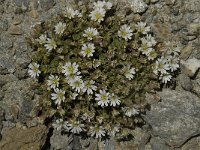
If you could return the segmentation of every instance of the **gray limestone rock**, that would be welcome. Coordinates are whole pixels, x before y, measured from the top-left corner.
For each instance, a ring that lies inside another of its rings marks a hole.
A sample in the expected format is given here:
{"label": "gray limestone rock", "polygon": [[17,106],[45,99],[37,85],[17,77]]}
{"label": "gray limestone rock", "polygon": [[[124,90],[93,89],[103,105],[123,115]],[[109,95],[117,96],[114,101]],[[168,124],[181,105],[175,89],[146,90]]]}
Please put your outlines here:
{"label": "gray limestone rock", "polygon": [[42,147],[45,142],[46,136],[48,131],[46,127],[42,125],[39,125],[41,126],[34,127],[27,129],[16,128],[16,127],[9,130],[2,136],[2,140],[0,142],[0,149],[3,150],[31,150],[29,149],[36,150],[41,150]]}
{"label": "gray limestone rock", "polygon": [[153,134],[158,136],[167,142],[168,145],[175,147],[179,147],[183,144],[189,139],[194,136],[200,134],[200,98],[199,98],[195,95],[189,92],[185,91],[177,91],[168,89],[164,89],[163,91],[159,93],[161,97],[161,102],[152,105],[151,110],[146,113],[145,119],[147,122],[152,128],[152,132]]}
{"label": "gray limestone rock", "polygon": [[181,63],[182,67],[182,72],[190,77],[194,77],[199,69],[200,67],[200,60],[199,60],[195,58],[191,58],[191,59],[186,60],[188,61],[183,61],[182,59]]}
{"label": "gray limestone rock", "polygon": [[191,91],[192,89],[192,82],[190,78],[186,75],[184,74],[180,74],[179,76],[179,80],[181,85],[183,89],[187,91]]}
{"label": "gray limestone rock", "polygon": [[51,149],[54,150],[52,149],[57,150],[72,150],[72,145],[69,144],[73,141],[73,140],[72,136],[66,135],[67,134],[62,135],[61,132],[54,129],[53,134],[50,139]]}
{"label": "gray limestone rock", "polygon": [[56,3],[55,0],[39,0],[40,5],[41,3],[41,8],[45,10],[46,11],[52,8],[55,4]]}

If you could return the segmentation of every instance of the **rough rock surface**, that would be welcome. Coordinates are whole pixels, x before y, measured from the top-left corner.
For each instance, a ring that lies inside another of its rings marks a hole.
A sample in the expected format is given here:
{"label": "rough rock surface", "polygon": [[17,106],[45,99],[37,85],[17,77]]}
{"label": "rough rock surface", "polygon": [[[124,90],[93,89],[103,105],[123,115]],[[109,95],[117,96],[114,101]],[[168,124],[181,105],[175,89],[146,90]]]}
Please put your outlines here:
{"label": "rough rock surface", "polygon": [[192,137],[197,135],[200,134],[200,98],[193,94],[189,92],[183,91],[176,91],[168,89],[164,89],[163,91],[159,93],[161,97],[161,102],[152,105],[151,111],[147,112],[147,114],[145,118],[147,122],[151,125],[153,134],[158,136],[165,140],[170,146],[175,147],[179,147]]}
{"label": "rough rock surface", "polygon": [[13,128],[7,131],[0,142],[0,149],[3,150],[15,150],[13,149],[20,150],[41,150],[42,147],[45,142],[46,137],[47,133],[48,132],[46,127],[42,125],[40,126],[39,126],[27,129]]}

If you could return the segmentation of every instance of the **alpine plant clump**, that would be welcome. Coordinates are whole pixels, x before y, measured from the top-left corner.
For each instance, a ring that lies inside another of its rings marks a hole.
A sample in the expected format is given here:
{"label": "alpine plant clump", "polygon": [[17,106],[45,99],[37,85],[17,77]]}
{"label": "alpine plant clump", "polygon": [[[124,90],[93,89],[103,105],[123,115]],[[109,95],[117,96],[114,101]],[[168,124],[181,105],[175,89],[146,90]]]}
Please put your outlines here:
{"label": "alpine plant clump", "polygon": [[46,21],[36,25],[34,29],[34,34],[31,43],[33,48],[36,52],[29,67],[28,72],[32,78],[38,78],[39,84],[41,84],[42,90],[50,103],[50,107],[54,113],[54,121],[52,125],[55,129],[76,134],[85,134],[97,138],[106,138],[117,134],[121,135],[125,135],[126,128],[132,128],[142,121],[140,114],[144,112],[147,104],[145,97],[145,93],[151,93],[160,88],[160,85],[169,84],[172,80],[172,78],[179,67],[179,49],[171,43],[167,42],[163,42],[161,48],[151,33],[151,28],[143,21],[131,22],[125,17],[121,17],[118,15],[118,9],[117,5],[110,2],[102,1],[93,2],[92,10],[86,5],[79,6],[77,11],[75,8],[69,7],[62,13],[51,20]]}

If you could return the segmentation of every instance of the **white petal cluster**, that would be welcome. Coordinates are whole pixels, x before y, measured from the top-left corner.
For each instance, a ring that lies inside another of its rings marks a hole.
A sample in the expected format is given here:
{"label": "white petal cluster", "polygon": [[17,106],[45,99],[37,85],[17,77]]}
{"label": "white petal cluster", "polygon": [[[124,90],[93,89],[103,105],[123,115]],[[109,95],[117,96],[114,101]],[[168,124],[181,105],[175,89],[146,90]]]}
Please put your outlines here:
{"label": "white petal cluster", "polygon": [[73,133],[75,134],[79,134],[80,132],[84,131],[84,124],[82,124],[78,121],[72,121],[72,122],[68,124],[68,130]]}
{"label": "white petal cluster", "polygon": [[66,62],[64,66],[62,68],[62,74],[63,72],[65,76],[68,76],[72,74],[77,74],[78,73],[78,69],[79,65],[75,62],[74,63],[68,62]]}
{"label": "white petal cluster", "polygon": [[91,11],[89,15],[91,18],[91,20],[96,21],[99,23],[104,20],[105,15],[106,13],[105,9],[101,8],[95,8],[92,12]]}
{"label": "white petal cluster", "polygon": [[114,127],[109,130],[108,131],[108,135],[113,136],[111,137],[115,137],[116,133],[118,133],[120,130],[120,126],[119,125],[115,125]]}
{"label": "white petal cluster", "polygon": [[55,30],[54,30],[56,34],[63,34],[63,33],[66,28],[66,23],[59,22],[55,27]]}
{"label": "white petal cluster", "polygon": [[161,74],[167,74],[167,72],[170,68],[169,69],[169,64],[168,64],[166,59],[162,58],[158,59],[157,58],[155,65],[154,73],[157,74],[158,74],[159,71]]}
{"label": "white petal cluster", "polygon": [[33,63],[29,64],[28,68],[29,66],[28,72],[31,77],[34,78],[38,77],[41,72],[39,69],[39,64],[36,63]]}
{"label": "white petal cluster", "polygon": [[98,86],[93,85],[95,84],[95,81],[91,80],[89,81],[85,81],[84,84],[85,85],[83,89],[83,92],[87,92],[88,96],[90,94],[93,94],[93,91],[96,91],[97,87]]}
{"label": "white petal cluster", "polygon": [[110,101],[110,97],[109,93],[104,90],[100,90],[100,94],[95,94],[96,98],[94,99],[98,101],[98,105],[102,106],[100,107],[108,106],[108,105]]}
{"label": "white petal cluster", "polygon": [[83,81],[80,76],[74,76],[76,77],[68,81],[69,84],[72,88],[73,89],[78,93],[82,92],[81,91],[81,89],[82,91],[85,86]]}
{"label": "white petal cluster", "polygon": [[129,108],[130,107],[123,107],[122,110],[124,111],[125,115],[129,117],[139,114],[139,110],[133,107]]}
{"label": "white petal cluster", "polygon": [[56,41],[55,43],[54,39],[47,38],[46,44],[44,45],[48,51],[48,52],[52,51],[52,50],[57,48]]}
{"label": "white petal cluster", "polygon": [[139,51],[143,52],[141,53],[147,56],[153,51],[153,49],[151,43],[146,40],[148,39],[142,38],[141,41],[142,41],[141,48],[140,46]]}
{"label": "white petal cluster", "polygon": [[133,79],[135,74],[136,74],[135,69],[134,67],[131,67],[131,65],[127,65],[124,69],[124,73],[125,77],[129,80]]}
{"label": "white petal cluster", "polygon": [[56,88],[55,90],[54,88],[54,93],[51,94],[51,99],[54,100],[56,105],[60,105],[61,103],[65,101],[65,91],[64,91],[60,89]]}
{"label": "white petal cluster", "polygon": [[87,44],[83,44],[81,53],[83,56],[84,57],[89,57],[93,56],[94,51],[95,52],[94,48],[95,50],[95,47],[93,43],[89,43]]}
{"label": "white petal cluster", "polygon": [[72,9],[71,7],[67,7],[65,12],[64,15],[66,17],[70,19],[75,18],[75,16],[80,17],[82,17],[82,14],[77,10]]}
{"label": "white petal cluster", "polygon": [[106,133],[104,128],[101,126],[99,126],[95,125],[94,127],[90,127],[90,129],[89,134],[93,137],[97,138],[101,138],[106,135],[104,134]]}
{"label": "white petal cluster", "polygon": [[68,123],[67,121],[63,121],[63,119],[57,119],[52,125],[54,129],[58,130],[67,129]]}
{"label": "white petal cluster", "polygon": [[89,27],[89,29],[88,27],[85,31],[84,29],[84,33],[83,35],[85,38],[86,36],[88,40],[92,40],[94,37],[99,35],[99,34],[96,28]]}
{"label": "white petal cluster", "polygon": [[94,2],[94,8],[103,8],[107,10],[111,9],[112,5],[112,3],[111,2],[101,1],[96,1],[98,2]]}
{"label": "white petal cluster", "polygon": [[132,39],[133,32],[132,34],[133,31],[130,26],[129,26],[126,24],[121,26],[119,31],[118,32],[118,36],[125,39],[127,41]]}
{"label": "white petal cluster", "polygon": [[149,34],[148,36],[147,34],[145,38],[141,38],[141,43],[142,41],[141,48],[140,46],[139,51],[143,52],[141,53],[147,56],[148,58],[148,60],[154,60],[157,56],[157,54],[154,48],[153,48],[156,44],[156,42],[154,38],[155,37],[153,37]]}
{"label": "white petal cluster", "polygon": [[57,76],[51,75],[49,76],[49,80],[47,80],[47,85],[51,88],[53,89],[58,88],[59,84],[59,77],[56,75]]}
{"label": "white petal cluster", "polygon": [[110,96],[110,106],[116,107],[114,106],[120,105],[121,102],[119,98],[118,99],[118,95],[117,97],[116,95],[112,93]]}
{"label": "white petal cluster", "polygon": [[43,35],[40,35],[39,39],[36,39],[36,41],[37,41],[41,44],[45,44],[47,40],[47,35],[45,34],[41,34]]}
{"label": "white petal cluster", "polygon": [[136,29],[137,29],[139,33],[146,34],[150,31],[150,27],[145,25],[147,24],[144,22],[138,22],[136,25]]}
{"label": "white petal cluster", "polygon": [[172,77],[168,72],[167,74],[162,74],[160,77],[159,75],[159,79],[163,82],[161,83],[165,83],[165,84],[171,80],[172,78]]}

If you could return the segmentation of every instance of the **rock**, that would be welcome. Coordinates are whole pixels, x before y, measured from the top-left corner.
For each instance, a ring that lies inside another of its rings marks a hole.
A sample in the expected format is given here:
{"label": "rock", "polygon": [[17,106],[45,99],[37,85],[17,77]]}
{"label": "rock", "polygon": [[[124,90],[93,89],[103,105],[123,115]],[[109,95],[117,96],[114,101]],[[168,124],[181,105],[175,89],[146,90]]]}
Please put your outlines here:
{"label": "rock", "polygon": [[27,7],[29,6],[29,1],[25,0],[14,0],[15,4],[20,7],[24,6]]}
{"label": "rock", "polygon": [[13,47],[13,42],[11,37],[7,35],[2,35],[2,37],[0,39],[0,54],[1,52],[5,54],[6,53],[9,51],[7,50]]}
{"label": "rock", "polygon": [[142,0],[129,0],[128,2],[130,3],[131,9],[132,9],[134,13],[142,13],[146,11],[147,9],[148,8],[146,3]]}
{"label": "rock", "polygon": [[4,19],[6,20],[3,19],[2,21],[0,18],[0,32],[5,31],[7,31],[8,27],[8,20]]}
{"label": "rock", "polygon": [[165,141],[164,142],[161,138],[157,137],[153,137],[153,139],[152,137],[149,144],[151,145],[151,149],[154,150],[174,150],[168,146]]}
{"label": "rock", "polygon": [[41,0],[39,1],[41,5],[41,8],[45,11],[49,10],[50,9],[56,4],[55,0]]}
{"label": "rock", "polygon": [[0,106],[0,141],[1,139],[1,132],[3,125],[4,115],[4,111]]}
{"label": "rock", "polygon": [[0,74],[2,74],[13,73],[15,70],[14,61],[10,58],[6,56],[2,55],[0,55]]}
{"label": "rock", "polygon": [[186,60],[188,61],[183,61],[182,59],[181,63],[182,67],[182,72],[190,77],[194,77],[195,76],[197,72],[200,67],[200,60],[199,60],[195,58],[191,58],[191,59]]}
{"label": "rock", "polygon": [[50,139],[51,149],[60,150],[70,150],[72,149],[72,145],[69,144],[73,141],[73,138],[71,134],[70,136],[65,134],[62,135],[60,131],[55,130],[54,129],[53,134]]}
{"label": "rock", "polygon": [[148,104],[150,104],[150,105],[158,102],[159,100],[160,102],[160,96],[157,94],[150,93],[146,93],[145,96],[145,98]]}
{"label": "rock", "polygon": [[[5,111],[5,116],[6,120],[17,121],[18,117],[20,117],[20,119],[24,124],[24,122],[26,119],[26,117],[29,118],[29,112],[30,106],[26,106],[32,104],[30,103],[32,102],[28,103],[33,97],[33,91],[31,91],[31,79],[27,79],[25,80],[21,80],[10,82],[4,85],[2,89],[5,91],[3,99],[4,105],[2,106]],[[24,88],[25,87],[27,88]]]}
{"label": "rock", "polygon": [[185,91],[178,91],[167,89],[162,89],[164,90],[158,94],[161,96],[162,101],[156,104],[153,104],[150,111],[147,111],[146,116],[144,116],[144,117],[146,121],[152,128],[152,134],[161,138],[165,141],[167,142],[167,144],[173,147],[179,147],[192,137],[200,134],[200,98],[199,98],[195,95],[189,92]]}
{"label": "rock", "polygon": [[158,38],[162,41],[166,41],[171,39],[171,25],[169,24],[153,23],[149,26],[151,26],[153,32],[156,36]]}
{"label": "rock", "polygon": [[98,150],[98,140],[93,138],[87,138],[85,139],[80,139],[80,143],[82,147],[80,148],[87,150]]}
{"label": "rock", "polygon": [[21,28],[17,26],[13,25],[12,24],[8,30],[11,35],[19,35],[23,34],[23,32]]}
{"label": "rock", "polygon": [[12,22],[13,25],[18,25],[22,23],[22,19],[18,17],[15,17]]}
{"label": "rock", "polygon": [[182,49],[181,48],[180,59],[187,60],[190,56],[192,53],[193,49],[192,44],[188,44],[187,46]]}
{"label": "rock", "polygon": [[41,150],[42,147],[45,141],[47,133],[47,129],[46,126],[42,125],[35,127],[24,130],[24,129],[17,128],[13,128],[9,130],[2,136],[2,140],[0,142],[0,149],[3,150],[15,150],[13,149],[20,150]]}
{"label": "rock", "polygon": [[195,137],[193,138],[186,143],[181,147],[181,150],[199,150],[200,148],[200,137]]}
{"label": "rock", "polygon": [[200,97],[200,79],[196,79],[198,80],[194,80],[193,83],[193,87],[192,91]]}
{"label": "rock", "polygon": [[28,12],[28,15],[33,18],[36,19],[39,17],[39,14],[37,10],[30,10],[32,11]]}
{"label": "rock", "polygon": [[151,0],[151,3],[155,3],[159,1],[160,0]]}
{"label": "rock", "polygon": [[189,35],[194,35],[198,34],[198,33],[200,29],[200,24],[198,23],[192,23],[188,25],[187,24],[188,34]]}
{"label": "rock", "polygon": [[0,75],[0,87],[1,87],[7,83],[10,82],[18,80],[17,77],[12,74],[8,74],[10,75]]}
{"label": "rock", "polygon": [[21,107],[20,111],[21,110],[19,114],[19,118],[20,122],[21,122],[25,123],[28,117],[29,119],[30,115],[30,114],[33,108],[33,103],[32,99],[24,99],[22,103]]}
{"label": "rock", "polygon": [[192,83],[190,78],[184,74],[180,74],[179,76],[179,80],[181,85],[183,89],[187,91],[191,91],[192,89]]}

